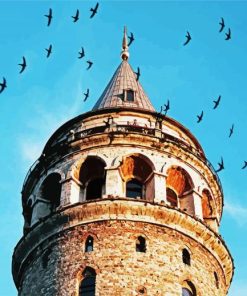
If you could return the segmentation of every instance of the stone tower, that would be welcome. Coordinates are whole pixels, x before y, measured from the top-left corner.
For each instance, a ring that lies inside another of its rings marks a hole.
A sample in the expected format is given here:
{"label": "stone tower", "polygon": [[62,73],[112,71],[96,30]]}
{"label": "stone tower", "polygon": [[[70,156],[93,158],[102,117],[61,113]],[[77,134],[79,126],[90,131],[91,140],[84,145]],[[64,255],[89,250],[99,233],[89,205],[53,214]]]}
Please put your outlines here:
{"label": "stone tower", "polygon": [[60,127],[49,139],[40,158],[30,169],[24,182],[22,193],[23,214],[25,220],[24,235],[15,248],[13,256],[13,277],[20,296],[33,296],[40,295],[55,296],[117,296],[145,295],[154,296],[223,296],[227,294],[233,275],[233,260],[218,230],[222,214],[223,202],[223,194],[219,178],[206,158],[201,146],[189,130],[173,119],[156,112],[128,62],[129,55],[125,31],[123,40],[122,61],[103,93],[92,110],[69,121]]}

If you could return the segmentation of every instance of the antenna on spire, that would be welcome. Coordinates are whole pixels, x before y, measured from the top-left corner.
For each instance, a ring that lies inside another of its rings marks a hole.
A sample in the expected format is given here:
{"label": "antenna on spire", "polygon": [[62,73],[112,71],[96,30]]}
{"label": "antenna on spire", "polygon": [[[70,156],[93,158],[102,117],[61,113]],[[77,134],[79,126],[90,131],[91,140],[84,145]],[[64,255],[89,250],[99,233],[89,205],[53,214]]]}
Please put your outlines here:
{"label": "antenna on spire", "polygon": [[124,33],[122,45],[122,49],[121,56],[122,60],[128,60],[129,56],[128,48],[127,39],[127,29],[125,25],[124,29]]}

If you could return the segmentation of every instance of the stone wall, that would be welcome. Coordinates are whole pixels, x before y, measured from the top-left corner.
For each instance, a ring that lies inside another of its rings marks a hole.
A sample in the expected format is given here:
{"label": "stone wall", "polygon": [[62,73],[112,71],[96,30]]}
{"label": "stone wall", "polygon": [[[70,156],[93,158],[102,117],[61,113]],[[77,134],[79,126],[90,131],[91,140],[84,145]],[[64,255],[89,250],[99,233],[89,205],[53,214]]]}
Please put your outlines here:
{"label": "stone wall", "polygon": [[[200,244],[192,240],[185,235],[169,228],[141,222],[121,221],[105,221],[82,225],[66,231],[59,235],[55,236],[36,250],[35,258],[26,269],[23,275],[23,279],[19,294],[20,296],[41,295],[77,296],[79,284],[84,268],[89,266],[95,269],[97,275],[96,280],[96,295],[141,295],[142,287],[146,289],[146,295],[155,296],[153,295],[180,296],[183,282],[189,280],[195,285],[198,296],[208,296],[225,295],[226,289],[223,275],[216,259]],[[136,252],[135,246],[137,237],[141,235],[146,238],[147,249],[145,253]],[[191,253],[191,267],[182,262],[182,248],[188,248]],[[85,253],[85,242],[88,235],[94,236],[94,251]],[[219,279],[219,289],[217,289],[213,272],[217,272]]]}

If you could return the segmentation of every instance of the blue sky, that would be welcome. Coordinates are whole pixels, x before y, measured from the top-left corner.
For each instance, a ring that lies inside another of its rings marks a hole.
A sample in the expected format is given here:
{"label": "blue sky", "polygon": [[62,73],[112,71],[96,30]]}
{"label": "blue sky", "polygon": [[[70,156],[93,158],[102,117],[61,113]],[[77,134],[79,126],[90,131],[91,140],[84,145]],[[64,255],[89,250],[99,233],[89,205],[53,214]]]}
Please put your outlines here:
{"label": "blue sky", "polygon": [[[225,199],[225,205],[220,231],[230,249],[235,261],[235,274],[229,296],[247,296],[246,252],[247,248],[247,190],[246,186],[247,170],[240,170],[247,157],[246,147],[247,109],[247,75],[247,31],[246,20],[247,2],[201,1],[100,1],[99,11],[94,19],[89,19],[89,9],[95,5],[97,1],[0,1],[0,82],[6,76],[8,88],[0,95],[0,163],[1,167],[0,190],[0,215],[1,219],[0,240],[0,256],[1,260],[0,277],[1,296],[17,295],[11,276],[11,258],[14,246],[21,237],[23,224],[20,193],[25,176],[30,166],[40,155],[43,147],[50,136],[65,121],[92,108],[120,62],[120,56],[123,26],[127,25],[129,32],[133,32],[136,39],[130,48],[130,63],[135,70],[139,66],[141,70],[141,83],[157,110],[170,98],[171,107],[170,116],[181,122],[196,136],[202,145],[207,157],[215,167],[223,155],[226,169],[219,174],[223,187]],[[220,34],[218,24],[222,16],[225,20],[226,29],[231,28],[233,38],[226,42],[224,32]],[[21,76],[18,72],[22,56],[26,57],[28,68]],[[51,6],[54,16],[51,26],[47,28],[45,16]],[[71,17],[78,7],[80,11],[80,20],[74,24]],[[78,60],[77,55],[82,45],[85,49],[86,59]],[[187,30],[193,38],[187,46],[182,46]],[[45,56],[45,50],[51,43],[53,47],[53,52],[49,60]],[[219,107],[213,111],[213,102],[220,94],[222,98]],[[90,88],[90,98],[84,104],[82,93]],[[204,118],[200,124],[196,124],[196,116],[204,110]],[[232,139],[228,138],[229,129],[234,122],[235,129]],[[86,71],[88,58],[95,63],[90,71]]]}

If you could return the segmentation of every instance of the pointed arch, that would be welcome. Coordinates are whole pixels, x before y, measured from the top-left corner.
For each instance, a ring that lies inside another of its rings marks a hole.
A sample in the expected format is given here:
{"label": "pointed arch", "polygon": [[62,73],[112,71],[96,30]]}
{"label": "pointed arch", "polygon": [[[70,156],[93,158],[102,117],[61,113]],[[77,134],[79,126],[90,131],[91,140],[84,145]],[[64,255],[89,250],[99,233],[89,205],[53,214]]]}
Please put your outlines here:
{"label": "pointed arch", "polygon": [[187,280],[183,282],[182,287],[182,296],[196,296],[197,294],[197,293],[196,289],[194,285],[191,281]]}
{"label": "pointed arch", "polygon": [[86,267],[82,273],[82,279],[79,288],[79,296],[95,296],[96,294],[96,273],[94,269],[90,267]]}

